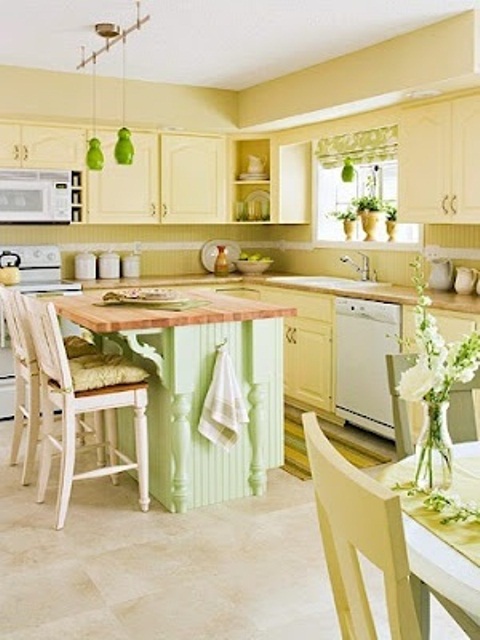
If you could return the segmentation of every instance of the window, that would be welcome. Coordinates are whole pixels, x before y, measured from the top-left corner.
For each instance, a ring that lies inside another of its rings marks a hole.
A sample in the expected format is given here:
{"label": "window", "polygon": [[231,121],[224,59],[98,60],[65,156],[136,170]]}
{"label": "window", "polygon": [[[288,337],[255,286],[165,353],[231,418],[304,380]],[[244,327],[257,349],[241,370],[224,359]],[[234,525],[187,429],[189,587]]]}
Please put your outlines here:
{"label": "window", "polygon": [[[351,200],[364,196],[374,196],[396,208],[397,204],[398,178],[397,145],[397,126],[390,126],[368,131],[364,131],[323,139],[318,142],[316,153],[317,159],[317,202],[316,241],[341,241],[345,239],[342,222],[330,214],[336,211],[355,210]],[[419,243],[420,233],[419,226],[414,224],[397,224],[396,242],[411,243]],[[342,169],[347,158],[353,159],[354,177],[353,182],[343,182],[341,177]],[[358,219],[352,240],[362,241],[365,235]],[[381,224],[378,236],[378,241],[388,241],[386,225]]]}

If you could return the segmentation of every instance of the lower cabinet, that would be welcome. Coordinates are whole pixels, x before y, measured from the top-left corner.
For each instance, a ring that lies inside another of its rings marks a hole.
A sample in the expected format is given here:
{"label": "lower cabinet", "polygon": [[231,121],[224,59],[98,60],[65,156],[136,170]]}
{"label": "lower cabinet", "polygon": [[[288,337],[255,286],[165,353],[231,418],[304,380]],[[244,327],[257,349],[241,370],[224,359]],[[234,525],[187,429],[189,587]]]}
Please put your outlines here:
{"label": "lower cabinet", "polygon": [[284,390],[286,398],[329,412],[333,411],[332,388],[332,329],[333,325],[334,297],[322,294],[297,292],[291,293],[285,289],[265,288],[262,292],[262,301],[274,304],[296,307],[298,316],[284,319]]}

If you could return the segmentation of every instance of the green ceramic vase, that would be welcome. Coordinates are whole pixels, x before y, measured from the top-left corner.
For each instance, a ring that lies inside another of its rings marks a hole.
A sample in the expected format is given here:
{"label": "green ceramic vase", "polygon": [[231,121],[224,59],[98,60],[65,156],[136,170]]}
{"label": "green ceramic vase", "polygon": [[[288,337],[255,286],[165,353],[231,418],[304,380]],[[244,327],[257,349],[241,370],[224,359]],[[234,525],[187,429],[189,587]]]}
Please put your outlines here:
{"label": "green ceramic vase", "polygon": [[129,129],[122,127],[118,132],[118,139],[115,148],[114,152],[115,158],[118,164],[125,165],[131,165],[133,162],[134,151],[134,147],[130,139],[131,133]]}
{"label": "green ceramic vase", "polygon": [[91,170],[99,171],[103,169],[104,163],[104,156],[101,148],[101,144],[98,138],[92,138],[88,141],[89,147],[87,152],[86,161],[87,167]]}

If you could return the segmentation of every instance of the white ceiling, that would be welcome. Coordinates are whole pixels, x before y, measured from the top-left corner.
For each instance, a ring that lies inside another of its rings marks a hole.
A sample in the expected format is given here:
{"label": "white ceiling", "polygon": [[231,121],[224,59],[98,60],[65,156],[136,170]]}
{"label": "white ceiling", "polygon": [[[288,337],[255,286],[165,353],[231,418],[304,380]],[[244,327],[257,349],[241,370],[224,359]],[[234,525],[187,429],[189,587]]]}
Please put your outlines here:
{"label": "white ceiling", "polygon": [[[125,77],[150,81],[238,90],[287,74],[478,7],[480,0],[141,0],[140,16],[149,14],[151,18],[139,31],[135,31],[127,37]],[[104,45],[106,41],[94,33],[94,24],[100,22],[115,22],[125,29],[136,22],[137,8],[133,0],[0,0],[2,10],[0,24],[0,64],[76,73],[84,45],[87,56]],[[96,75],[123,77],[122,46],[120,42],[108,52],[98,57]],[[88,65],[81,73],[91,73],[92,66]]]}

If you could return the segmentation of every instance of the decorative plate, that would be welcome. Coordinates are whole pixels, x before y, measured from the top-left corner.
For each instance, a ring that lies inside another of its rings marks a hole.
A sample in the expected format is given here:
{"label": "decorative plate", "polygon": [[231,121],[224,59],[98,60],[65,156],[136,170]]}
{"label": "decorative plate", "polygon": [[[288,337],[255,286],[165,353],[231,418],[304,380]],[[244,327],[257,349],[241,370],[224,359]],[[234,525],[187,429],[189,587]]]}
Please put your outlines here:
{"label": "decorative plate", "polygon": [[245,197],[245,202],[247,203],[253,201],[260,201],[258,202],[264,201],[269,203],[270,201],[270,195],[267,191],[261,190],[255,190],[251,192]]}
{"label": "decorative plate", "polygon": [[236,241],[219,239],[209,241],[202,247],[201,254],[201,260],[204,268],[213,273],[216,258],[218,254],[217,246],[221,245],[225,247],[225,253],[228,263],[229,272],[233,272],[235,270],[235,266],[234,262],[238,259],[241,253],[241,248]]}

